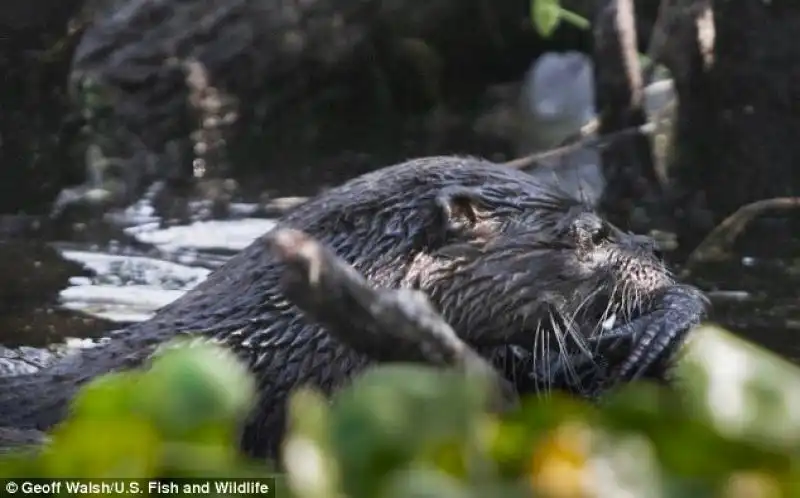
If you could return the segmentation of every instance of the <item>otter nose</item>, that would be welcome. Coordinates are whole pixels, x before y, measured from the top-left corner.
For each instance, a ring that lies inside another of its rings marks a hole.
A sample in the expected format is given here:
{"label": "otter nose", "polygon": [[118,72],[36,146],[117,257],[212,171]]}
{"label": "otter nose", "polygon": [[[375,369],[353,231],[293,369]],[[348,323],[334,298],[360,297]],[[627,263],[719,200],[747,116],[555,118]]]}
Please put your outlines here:
{"label": "otter nose", "polygon": [[636,249],[656,254],[660,253],[660,247],[656,240],[651,237],[644,235],[634,234],[630,234],[630,244],[632,249]]}

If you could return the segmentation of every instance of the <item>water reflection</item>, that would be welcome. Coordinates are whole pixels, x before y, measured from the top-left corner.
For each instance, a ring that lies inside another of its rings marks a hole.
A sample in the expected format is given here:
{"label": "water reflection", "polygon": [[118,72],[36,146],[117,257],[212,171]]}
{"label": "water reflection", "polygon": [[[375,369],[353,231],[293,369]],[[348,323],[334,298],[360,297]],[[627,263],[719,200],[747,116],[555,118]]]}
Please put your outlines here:
{"label": "water reflection", "polygon": [[115,255],[84,251],[67,250],[62,252],[62,256],[68,260],[77,262],[93,272],[94,277],[72,277],[69,281],[69,285],[59,293],[61,306],[115,322],[132,322],[146,320],[159,308],[175,300],[186,291],[199,283],[210,273],[209,269],[193,267],[147,257]]}

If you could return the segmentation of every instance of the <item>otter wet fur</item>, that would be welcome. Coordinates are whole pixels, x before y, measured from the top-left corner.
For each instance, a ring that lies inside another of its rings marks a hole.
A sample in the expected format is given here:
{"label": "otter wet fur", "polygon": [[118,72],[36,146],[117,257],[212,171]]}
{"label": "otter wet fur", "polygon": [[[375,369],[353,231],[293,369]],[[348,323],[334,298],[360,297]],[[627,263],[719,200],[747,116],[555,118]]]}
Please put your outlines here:
{"label": "otter wet fur", "polygon": [[[614,381],[623,382],[643,375],[659,377],[688,331],[705,314],[705,300],[697,289],[677,283],[655,254],[648,239],[623,232],[610,225],[579,200],[520,171],[478,159],[455,157],[430,157],[410,161],[363,175],[290,210],[277,225],[300,230],[327,246],[377,287],[420,289],[462,339],[496,365],[522,393],[559,387],[583,394]],[[281,263],[260,238],[182,297],[158,311],[153,318],[115,332],[102,345],[76,352],[40,372],[0,379],[0,426],[46,430],[64,418],[70,400],[82,384],[103,373],[142,366],[158,345],[180,334],[197,334],[227,344],[248,364],[258,380],[260,399],[243,433],[242,447],[250,454],[276,456],[284,433],[286,398],[299,385],[312,385],[329,395],[373,362],[370,357],[343,344],[306,316],[283,295],[280,286]]]}

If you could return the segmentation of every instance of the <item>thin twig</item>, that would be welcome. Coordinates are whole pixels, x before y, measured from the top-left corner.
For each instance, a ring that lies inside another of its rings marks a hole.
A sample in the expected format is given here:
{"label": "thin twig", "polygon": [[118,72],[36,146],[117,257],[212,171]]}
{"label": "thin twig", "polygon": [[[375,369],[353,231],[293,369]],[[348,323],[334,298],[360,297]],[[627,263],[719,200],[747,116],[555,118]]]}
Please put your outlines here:
{"label": "thin twig", "polygon": [[731,247],[737,238],[744,230],[750,222],[767,211],[774,210],[784,210],[800,208],[800,197],[784,197],[757,201],[743,206],[724,220],[708,234],[704,240],[695,248],[688,258],[684,271],[684,275],[688,275],[697,264],[707,262],[724,260],[729,258],[731,253]]}
{"label": "thin twig", "polygon": [[[582,129],[578,136],[578,140],[574,142],[560,147],[514,159],[500,164],[505,166],[517,169],[522,169],[531,166],[539,161],[568,154],[577,150],[585,148],[595,148],[600,149],[613,143],[620,139],[637,136],[641,134],[653,134],[656,126],[652,123],[646,123],[640,126],[626,128],[600,136],[590,135],[597,130],[597,120],[595,119]],[[548,165],[551,163],[544,163]]]}

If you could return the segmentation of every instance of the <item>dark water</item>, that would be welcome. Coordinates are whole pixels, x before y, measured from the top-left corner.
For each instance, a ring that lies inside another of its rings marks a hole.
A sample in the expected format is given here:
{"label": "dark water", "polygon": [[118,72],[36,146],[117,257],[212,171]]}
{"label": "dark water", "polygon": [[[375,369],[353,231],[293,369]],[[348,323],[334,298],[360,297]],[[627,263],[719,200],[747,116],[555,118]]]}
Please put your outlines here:
{"label": "dark water", "polygon": [[[708,265],[693,280],[710,294],[714,307],[714,319],[743,336],[776,352],[787,359],[800,363],[800,283],[800,259],[796,256],[800,251],[796,251],[794,257],[778,258],[755,257],[744,255],[731,262]],[[762,244],[767,249],[772,249],[771,245],[783,243],[777,238],[760,239],[756,242],[749,238],[750,245]],[[798,247],[798,241],[795,237],[790,246]]]}
{"label": "dark water", "polygon": [[146,198],[125,210],[111,211],[101,220],[74,221],[44,232],[33,229],[0,242],[0,273],[3,283],[0,304],[0,343],[6,346],[28,345],[41,346],[73,337],[95,337],[118,325],[146,319],[155,310],[173,300],[201,281],[216,267],[273,226],[272,220],[250,216],[256,204],[235,203],[228,218],[223,220],[205,219],[202,206],[195,206],[189,219],[171,223],[155,215]]}

